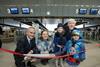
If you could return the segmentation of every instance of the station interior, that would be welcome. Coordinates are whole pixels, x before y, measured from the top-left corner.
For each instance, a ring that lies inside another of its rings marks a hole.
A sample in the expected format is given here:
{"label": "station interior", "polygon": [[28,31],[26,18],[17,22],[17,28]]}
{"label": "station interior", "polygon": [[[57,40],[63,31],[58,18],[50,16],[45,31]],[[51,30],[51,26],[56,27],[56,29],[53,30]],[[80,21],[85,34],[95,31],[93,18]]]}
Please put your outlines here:
{"label": "station interior", "polygon": [[[37,41],[38,41],[38,37],[40,37],[40,35],[41,31],[46,30],[48,30],[50,39],[52,37],[53,37],[55,29],[56,29],[58,24],[60,23],[65,24],[67,20],[68,19],[72,18],[76,20],[76,22],[77,22],[75,27],[79,29],[83,32],[83,36],[86,49],[86,60],[82,62],[79,66],[80,67],[100,67],[100,52],[99,54],[100,49],[100,1],[98,0],[0,0],[0,39],[2,43],[2,48],[3,48],[14,51],[15,50],[17,41],[25,35],[26,29],[30,27],[34,27],[36,30],[35,36],[36,40]],[[16,67],[14,61],[15,63],[14,59],[13,54],[6,52],[0,50],[0,67]],[[36,67],[55,67],[54,60],[56,59],[51,59],[47,65],[42,65],[40,62],[32,63],[36,65]],[[65,61],[64,63],[64,67],[68,67]],[[98,45],[99,43],[99,46],[96,45]]]}

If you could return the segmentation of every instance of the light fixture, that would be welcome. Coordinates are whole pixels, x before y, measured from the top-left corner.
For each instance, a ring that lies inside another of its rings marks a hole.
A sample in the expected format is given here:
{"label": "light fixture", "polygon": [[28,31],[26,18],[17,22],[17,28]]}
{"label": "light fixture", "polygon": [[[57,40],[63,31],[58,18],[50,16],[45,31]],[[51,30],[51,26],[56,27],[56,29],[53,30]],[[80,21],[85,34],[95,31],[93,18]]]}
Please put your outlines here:
{"label": "light fixture", "polygon": [[50,11],[47,11],[47,15],[50,15]]}
{"label": "light fixture", "polygon": [[10,9],[7,9],[7,11],[10,15]]}

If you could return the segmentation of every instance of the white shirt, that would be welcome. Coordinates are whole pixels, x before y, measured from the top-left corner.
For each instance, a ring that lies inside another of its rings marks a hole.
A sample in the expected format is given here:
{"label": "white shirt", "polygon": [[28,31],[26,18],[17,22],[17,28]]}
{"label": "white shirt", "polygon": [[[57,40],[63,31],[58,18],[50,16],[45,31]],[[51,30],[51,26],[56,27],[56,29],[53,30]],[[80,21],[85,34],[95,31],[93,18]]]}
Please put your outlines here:
{"label": "white shirt", "polygon": [[28,43],[30,44],[30,40],[32,40],[27,36]]}

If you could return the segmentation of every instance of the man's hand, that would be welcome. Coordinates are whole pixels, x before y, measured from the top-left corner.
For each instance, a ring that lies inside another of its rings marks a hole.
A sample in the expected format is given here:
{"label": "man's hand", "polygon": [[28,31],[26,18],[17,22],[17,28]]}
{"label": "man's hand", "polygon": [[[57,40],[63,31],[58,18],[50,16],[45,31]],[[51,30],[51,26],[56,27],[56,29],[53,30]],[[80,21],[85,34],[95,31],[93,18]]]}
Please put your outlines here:
{"label": "man's hand", "polygon": [[33,62],[37,62],[37,59],[34,58],[29,61]]}
{"label": "man's hand", "polygon": [[29,56],[26,55],[28,54],[32,54],[33,52],[33,50],[31,50],[26,54],[24,54],[25,58],[24,56],[24,60],[30,60],[32,58]]}
{"label": "man's hand", "polygon": [[32,58],[28,56],[26,56],[25,55],[24,60],[30,60]]}
{"label": "man's hand", "polygon": [[30,54],[34,53],[33,52],[33,50],[31,50],[27,53]]}

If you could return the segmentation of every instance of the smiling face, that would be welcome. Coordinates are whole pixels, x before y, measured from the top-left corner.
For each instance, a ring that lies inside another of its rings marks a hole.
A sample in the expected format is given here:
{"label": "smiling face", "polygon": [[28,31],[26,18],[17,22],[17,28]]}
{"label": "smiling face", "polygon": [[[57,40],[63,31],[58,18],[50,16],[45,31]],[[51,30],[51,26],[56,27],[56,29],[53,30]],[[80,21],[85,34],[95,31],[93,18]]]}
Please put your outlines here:
{"label": "smiling face", "polygon": [[31,27],[27,29],[26,34],[30,39],[33,39],[35,36],[35,28],[34,28]]}
{"label": "smiling face", "polygon": [[75,28],[76,22],[77,21],[69,21],[68,24],[69,29],[71,29]]}
{"label": "smiling face", "polygon": [[73,38],[73,39],[77,41],[78,39],[79,41],[79,35],[75,35],[71,37]]}
{"label": "smiling face", "polygon": [[48,31],[43,31],[41,34],[41,36],[43,40],[47,40],[49,36],[48,35]]}
{"label": "smiling face", "polygon": [[63,27],[58,27],[57,31],[60,33],[62,33],[64,31]]}

